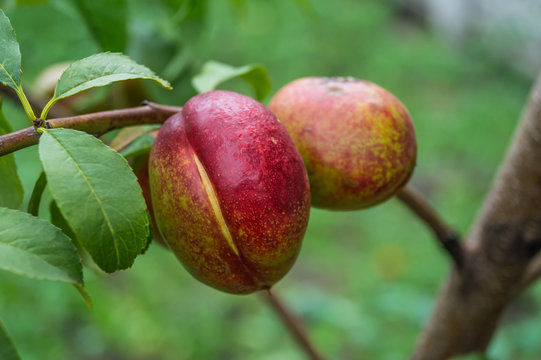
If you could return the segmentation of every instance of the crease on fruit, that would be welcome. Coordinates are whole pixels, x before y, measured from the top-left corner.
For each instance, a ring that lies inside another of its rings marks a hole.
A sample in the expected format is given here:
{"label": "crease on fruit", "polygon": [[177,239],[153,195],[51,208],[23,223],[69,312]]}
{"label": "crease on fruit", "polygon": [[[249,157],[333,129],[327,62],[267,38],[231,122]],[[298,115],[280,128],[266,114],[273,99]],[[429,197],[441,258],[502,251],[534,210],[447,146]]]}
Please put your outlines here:
{"label": "crease on fruit", "polygon": [[203,187],[206,193],[219,226],[222,233],[228,244],[235,254],[240,257],[239,250],[234,242],[231,234],[223,216],[216,194],[207,173],[199,159],[197,154],[193,153],[194,160],[196,165],[203,184]]}

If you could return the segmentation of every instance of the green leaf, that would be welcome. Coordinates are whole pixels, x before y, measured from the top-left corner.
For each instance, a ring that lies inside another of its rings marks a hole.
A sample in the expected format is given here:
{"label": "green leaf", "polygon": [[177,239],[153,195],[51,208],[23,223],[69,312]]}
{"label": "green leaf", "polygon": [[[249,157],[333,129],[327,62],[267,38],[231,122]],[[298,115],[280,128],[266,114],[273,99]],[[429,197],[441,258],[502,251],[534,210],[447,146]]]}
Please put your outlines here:
{"label": "green leaf", "polygon": [[107,85],[114,82],[130,79],[148,79],[156,82],[163,87],[170,89],[171,87],[169,83],[159,77],[152,71],[148,68],[135,62],[125,55],[118,53],[100,53],[80,60],[73,63],[64,71],[59,80],[56,87],[54,97],[60,99],[70,96],[82,91],[95,87]]}
{"label": "green leaf", "polygon": [[141,136],[152,132],[156,132],[160,129],[161,125],[155,124],[150,125],[141,125],[135,126],[125,127],[121,129],[110,143],[109,146],[119,152],[120,152]]}
{"label": "green leaf", "polygon": [[87,251],[100,268],[107,272],[111,272],[130,267],[137,255],[141,254],[146,246],[149,228],[146,205],[136,178],[126,160],[119,154],[91,135],[70,129],[43,130],[39,145],[40,158],[47,176],[49,188],[62,214],[76,235],[78,241]]}
{"label": "green leaf", "polygon": [[16,90],[20,89],[22,71],[21,73],[21,55],[19,45],[16,39],[14,31],[8,18],[0,8],[0,82]]}
{"label": "green leaf", "polygon": [[139,155],[143,154],[147,154],[149,153],[155,139],[153,135],[147,133],[137,138],[119,152],[125,157],[128,158],[132,158]]}
{"label": "green leaf", "polygon": [[81,262],[70,239],[56,227],[44,220],[20,211],[0,207],[0,268],[14,273],[32,278],[53,281],[67,282],[83,286],[83,278]]}
{"label": "green leaf", "polygon": [[252,65],[247,65],[235,68],[229,65],[213,61],[208,61],[203,67],[202,71],[192,79],[192,84],[199,93],[210,91],[215,89],[221,84],[236,77],[243,79],[253,87],[257,100],[262,101],[268,95],[271,89],[271,84],[269,75],[265,67],[256,64]]}
{"label": "green leaf", "polygon": [[1,135],[12,132],[12,128],[10,124],[5,116],[3,112],[3,100],[1,96],[0,98],[0,135]]}
{"label": "green leaf", "polygon": [[[19,207],[23,199],[24,190],[17,172],[17,168],[14,156],[13,154],[9,154],[0,157],[0,206],[16,209]],[[0,135],[3,135],[12,131],[11,127],[4,115],[2,109],[2,100],[0,97]]]}
{"label": "green leaf", "polygon": [[[84,286],[81,259],[77,254],[75,246],[65,234],[58,228],[46,221],[22,212],[4,208],[0,208],[0,268],[21,275],[37,279],[72,283],[81,295],[89,307],[92,307],[92,300]],[[2,347],[0,338],[0,356]]]}
{"label": "green leaf", "polygon": [[94,38],[99,44],[104,51],[124,51],[127,38],[127,4],[126,0],[76,0],[75,3],[90,32]]}
{"label": "green leaf", "polygon": [[156,75],[155,73],[148,68],[135,62],[125,55],[118,53],[100,53],[80,60],[73,63],[67,68],[61,76],[57,84],[53,98],[49,102],[42,111],[41,118],[45,119],[50,108],[57,101],[91,88],[108,85],[114,82],[131,79],[146,79],[154,81],[163,87],[169,89],[171,88],[170,84]]}
{"label": "green leaf", "polygon": [[20,360],[20,356],[19,356],[13,343],[5,327],[0,320],[0,359],[5,360]]}
{"label": "green leaf", "polygon": [[56,203],[53,199],[50,203],[49,208],[51,220],[51,223],[62,230],[72,241],[78,250],[80,245],[78,243],[75,234],[63,216],[60,212]]}
{"label": "green leaf", "polygon": [[32,121],[36,118],[23,90],[21,84],[21,78],[22,74],[21,65],[21,55],[19,45],[16,39],[14,30],[8,18],[0,8],[0,81],[1,83],[14,89],[22,104],[28,118]]}
{"label": "green leaf", "polygon": [[47,184],[47,180],[44,172],[42,171],[36,181],[29,201],[28,208],[27,212],[34,216],[38,216],[39,209],[42,196],[44,190]]}
{"label": "green leaf", "polygon": [[117,151],[126,158],[129,159],[135,158],[141,156],[148,158],[148,156],[160,126],[161,125],[145,125],[141,126],[136,126],[123,128],[111,142],[109,146]]}
{"label": "green leaf", "polygon": [[[61,213],[57,206],[55,201],[53,199],[50,203],[49,208],[50,213],[51,223],[59,228],[71,239],[75,246],[84,266],[91,269],[94,273],[102,273],[102,271],[91,258],[87,251],[83,248],[79,242],[78,242],[75,234]],[[86,294],[80,293],[84,296]],[[91,306],[91,299],[89,304]],[[82,289],[78,289],[79,291]]]}

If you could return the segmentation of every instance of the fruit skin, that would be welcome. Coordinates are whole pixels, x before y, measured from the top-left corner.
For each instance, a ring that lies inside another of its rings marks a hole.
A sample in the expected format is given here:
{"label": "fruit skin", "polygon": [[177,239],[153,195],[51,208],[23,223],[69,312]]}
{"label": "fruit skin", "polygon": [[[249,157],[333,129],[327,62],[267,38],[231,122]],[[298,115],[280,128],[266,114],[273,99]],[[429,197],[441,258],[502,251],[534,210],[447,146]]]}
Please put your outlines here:
{"label": "fruit skin", "polygon": [[308,77],[291,82],[279,90],[270,102],[269,107],[284,125],[299,149],[305,163],[310,181],[313,206],[334,210],[353,210],[365,208],[381,203],[392,196],[405,185],[411,176],[415,165],[417,149],[415,133],[409,113],[403,104],[389,92],[375,84],[352,78],[334,78]]}
{"label": "fruit skin", "polygon": [[145,153],[135,159],[132,165],[132,167],[137,178],[139,184],[142,190],[143,196],[149,212],[153,231],[152,230],[153,242],[154,242],[167,248],[167,246],[160,233],[156,223],[155,218],[151,197],[150,187],[149,172],[148,168],[149,164],[149,153]]}
{"label": "fruit skin", "polygon": [[188,101],[181,112],[168,119],[160,130],[151,150],[149,171],[153,205],[157,224],[164,239],[187,270],[199,280],[222,291],[240,294],[268,288],[284,276],[292,266],[299,252],[308,220],[310,208],[309,182],[300,154],[285,129],[268,109],[251,98],[229,91],[213,91],[196,96]]}

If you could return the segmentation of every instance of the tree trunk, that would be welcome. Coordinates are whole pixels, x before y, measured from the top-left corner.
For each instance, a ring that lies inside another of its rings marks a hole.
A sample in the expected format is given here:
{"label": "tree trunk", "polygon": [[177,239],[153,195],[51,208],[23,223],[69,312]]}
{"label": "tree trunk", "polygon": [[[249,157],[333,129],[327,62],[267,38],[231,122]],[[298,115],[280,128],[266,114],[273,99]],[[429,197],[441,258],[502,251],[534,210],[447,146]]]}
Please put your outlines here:
{"label": "tree trunk", "polygon": [[455,355],[486,350],[495,331],[502,313],[516,296],[541,274],[541,214],[541,73],[525,107],[521,120],[505,159],[486,198],[478,217],[464,243],[464,262],[461,268],[453,268],[440,294],[430,319],[420,337],[413,359],[418,360],[431,360],[446,359]]}

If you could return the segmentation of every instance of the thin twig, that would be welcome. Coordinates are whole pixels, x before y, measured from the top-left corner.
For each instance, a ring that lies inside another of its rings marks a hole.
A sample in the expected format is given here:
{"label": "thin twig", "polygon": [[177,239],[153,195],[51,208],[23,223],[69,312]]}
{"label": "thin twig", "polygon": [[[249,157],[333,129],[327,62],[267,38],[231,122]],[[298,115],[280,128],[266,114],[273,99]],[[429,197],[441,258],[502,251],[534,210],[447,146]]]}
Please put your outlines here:
{"label": "thin twig", "polygon": [[[118,110],[99,112],[76,116],[53,119],[47,121],[45,125],[49,128],[67,128],[74,129],[97,135],[101,135],[109,131],[123,127],[130,126],[148,124],[157,124],[162,123],[170,116],[180,111],[182,107],[167,106],[146,102],[143,106]],[[0,136],[0,156],[34,145],[38,143],[40,134],[36,131],[35,127],[29,127],[15,132]]]}
{"label": "thin twig", "polygon": [[324,359],[316,350],[308,338],[305,331],[295,316],[287,310],[282,302],[269,290],[264,290],[262,293],[267,302],[279,317],[290,332],[297,343],[303,350],[309,359],[316,360],[322,360]]}
{"label": "thin twig", "polygon": [[458,234],[449,225],[448,226],[437,212],[424,197],[421,193],[410,185],[407,185],[397,194],[397,198],[403,203],[412,211],[432,230],[440,244],[448,253],[451,257],[455,265],[460,269],[463,264],[464,257],[463,250]]}

